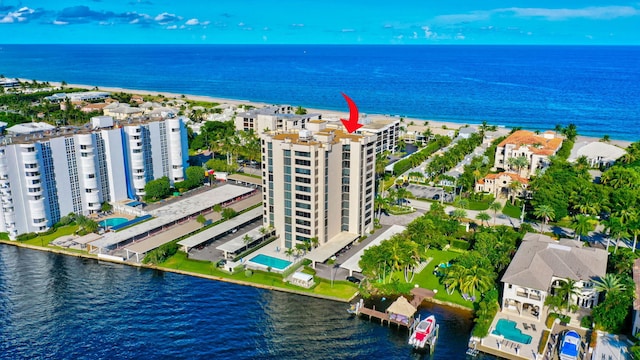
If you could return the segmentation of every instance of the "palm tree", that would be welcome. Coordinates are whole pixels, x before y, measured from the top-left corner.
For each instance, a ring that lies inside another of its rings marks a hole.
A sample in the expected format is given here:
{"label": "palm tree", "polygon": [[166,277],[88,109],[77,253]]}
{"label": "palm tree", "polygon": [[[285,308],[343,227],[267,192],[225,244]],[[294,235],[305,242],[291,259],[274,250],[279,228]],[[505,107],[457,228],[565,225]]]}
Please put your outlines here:
{"label": "palm tree", "polygon": [[576,285],[576,281],[572,279],[568,279],[563,282],[557,290],[560,297],[566,301],[566,308],[568,312],[571,307],[571,303],[573,298],[578,296],[580,293]]}
{"label": "palm tree", "polygon": [[516,196],[519,191],[522,190],[522,184],[521,182],[517,180],[513,180],[508,184],[509,195],[511,199],[511,205],[514,205]]}
{"label": "palm tree", "polygon": [[319,240],[317,236],[315,236],[311,238],[310,241],[311,246],[314,248],[318,247],[319,243]]}
{"label": "palm tree", "polygon": [[244,245],[248,248],[248,245],[254,240],[253,237],[252,237],[247,234],[242,238]]}
{"label": "palm tree", "polygon": [[494,227],[496,223],[497,212],[501,210],[502,208],[502,206],[500,202],[494,201],[489,205],[489,209],[493,211],[494,215],[493,220],[494,218]]}
{"label": "palm tree", "polygon": [[459,288],[463,280],[465,272],[465,268],[458,264],[454,264],[446,269],[445,275],[443,281],[443,283],[445,286],[449,295],[453,294],[454,290],[457,288]]}
{"label": "palm tree", "polygon": [[479,212],[476,217],[476,219],[480,220],[482,225],[485,221],[487,224],[488,227],[488,222],[491,218],[491,216],[485,212]]}
{"label": "palm tree", "polygon": [[529,163],[529,160],[524,156],[520,156],[518,157],[512,157],[508,159],[508,163],[511,168],[516,168],[517,170],[518,175],[521,175],[521,171],[524,167],[528,167]]}
{"label": "palm tree", "polygon": [[463,218],[465,218],[467,217],[467,213],[465,210],[461,209],[456,209],[451,212],[451,218],[455,219],[455,220],[459,221]]}
{"label": "palm tree", "polygon": [[458,198],[457,202],[456,200],[456,204],[459,208],[463,209],[466,209],[469,205],[469,201],[466,199],[462,198]]}
{"label": "palm tree", "polygon": [[591,229],[590,218],[586,216],[582,215],[576,215],[572,221],[573,229],[574,227],[575,234],[577,237],[578,241],[581,241],[581,236],[583,236],[587,234]]}
{"label": "palm tree", "polygon": [[374,207],[376,210],[377,214],[377,218],[380,219],[382,212],[382,211],[386,209],[388,205],[388,199],[380,196],[376,196],[374,199]]}
{"label": "palm tree", "polygon": [[612,295],[626,291],[626,287],[622,281],[621,277],[616,274],[608,273],[604,276],[594,280],[594,288],[598,291],[605,294],[605,299]]}
{"label": "palm tree", "polygon": [[474,297],[477,289],[481,294],[491,289],[494,285],[495,274],[489,269],[478,265],[474,265],[470,268],[466,269],[460,286],[460,290],[466,293],[470,293]]}
{"label": "palm tree", "polygon": [[553,220],[555,217],[555,212],[553,208],[549,205],[545,204],[541,204],[535,208],[534,209],[533,215],[539,218],[543,218],[543,227],[541,227],[541,232],[544,233],[544,226],[546,226],[549,220]]}
{"label": "palm tree", "polygon": [[615,216],[611,216],[608,220],[603,221],[603,225],[605,226],[605,230],[608,231],[607,242],[606,248],[607,252],[610,244],[610,240],[613,236],[616,240],[616,247],[614,253],[616,253],[619,245],[619,241],[622,236],[626,235],[625,228],[620,218]]}
{"label": "palm tree", "polygon": [[295,250],[292,248],[287,248],[284,252],[287,256],[290,261],[292,255],[294,254]]}

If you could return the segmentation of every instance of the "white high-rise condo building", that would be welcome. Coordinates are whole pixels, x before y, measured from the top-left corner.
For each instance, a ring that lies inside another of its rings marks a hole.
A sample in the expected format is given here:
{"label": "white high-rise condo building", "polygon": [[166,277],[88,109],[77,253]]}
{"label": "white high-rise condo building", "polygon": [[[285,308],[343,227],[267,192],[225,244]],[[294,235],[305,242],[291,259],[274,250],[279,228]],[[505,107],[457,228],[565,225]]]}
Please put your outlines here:
{"label": "white high-rise condo building", "polygon": [[376,144],[376,135],[366,135],[350,134],[340,129],[328,128],[323,120],[310,120],[306,130],[266,133],[261,136],[264,195],[264,225],[275,227],[283,248],[294,248],[296,244],[308,242],[316,237],[320,246],[345,233],[361,236],[373,229]]}
{"label": "white high-rise condo building", "polygon": [[115,128],[112,120],[107,119],[95,129],[70,128],[42,133],[0,138],[0,232],[7,232],[12,239],[22,233],[44,231],[71,212],[86,215],[100,211],[102,202],[114,202],[144,196],[144,187],[147,181],[167,176],[171,182],[184,180],[184,172],[188,158],[187,142],[184,121],[178,118],[149,122],[138,122]]}

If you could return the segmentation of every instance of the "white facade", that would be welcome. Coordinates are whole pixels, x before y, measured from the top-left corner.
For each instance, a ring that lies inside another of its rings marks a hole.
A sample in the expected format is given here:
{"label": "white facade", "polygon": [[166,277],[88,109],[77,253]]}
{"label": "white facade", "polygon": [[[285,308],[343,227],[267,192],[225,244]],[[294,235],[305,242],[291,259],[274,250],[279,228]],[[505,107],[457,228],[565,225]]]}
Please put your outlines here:
{"label": "white facade", "polygon": [[345,133],[341,130],[326,129],[323,122],[314,122],[311,130],[302,130],[298,132],[270,133],[262,135],[262,142],[264,197],[264,226],[273,226],[280,238],[282,248],[292,248],[299,243],[304,243],[315,237],[321,246],[342,232],[363,235],[373,228],[373,208],[375,168],[375,136],[365,136]]}
{"label": "white facade", "polygon": [[[497,146],[495,156],[494,167],[500,169],[512,171],[517,171],[520,176],[527,178],[535,174],[536,170],[543,169],[549,165],[549,157],[556,154],[561,147],[563,142],[562,138],[555,136],[553,132],[547,131],[542,135],[538,135],[530,131],[524,130],[518,130],[511,134]],[[514,168],[510,163],[509,159],[521,157],[526,158],[528,163],[526,167],[519,169]]]}
{"label": "white facade", "polygon": [[366,119],[362,127],[355,132],[359,134],[372,134],[376,136],[376,154],[380,154],[386,151],[392,152],[392,153],[396,151],[400,130],[400,119],[395,119],[387,120],[374,120],[370,121]]}
{"label": "white facade", "polygon": [[0,232],[6,232],[13,238],[22,233],[44,231],[71,212],[86,215],[100,211],[102,202],[115,202],[144,195],[145,182],[167,175],[172,182],[184,180],[184,172],[188,157],[185,125],[181,119],[169,119],[149,123],[92,131],[79,131],[27,137],[15,137],[0,144]]}

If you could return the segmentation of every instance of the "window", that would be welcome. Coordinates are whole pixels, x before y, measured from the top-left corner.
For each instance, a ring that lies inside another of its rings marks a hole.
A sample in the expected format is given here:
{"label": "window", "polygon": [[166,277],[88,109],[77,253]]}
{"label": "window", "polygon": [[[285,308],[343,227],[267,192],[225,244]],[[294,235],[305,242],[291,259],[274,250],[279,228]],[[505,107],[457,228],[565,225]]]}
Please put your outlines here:
{"label": "window", "polygon": [[307,192],[311,192],[311,188],[307,186],[296,185],[295,187],[296,191]]}
{"label": "window", "polygon": [[310,166],[311,164],[312,163],[308,160],[296,159],[295,162],[296,165]]}
{"label": "window", "polygon": [[306,203],[296,202],[296,207],[299,208],[310,210],[311,209],[311,205]]}
{"label": "window", "polygon": [[311,170],[310,169],[306,169],[298,168],[296,166],[295,171],[298,174],[309,175],[311,174]]}
{"label": "window", "polygon": [[310,157],[310,152],[295,151],[295,156],[304,157]]}

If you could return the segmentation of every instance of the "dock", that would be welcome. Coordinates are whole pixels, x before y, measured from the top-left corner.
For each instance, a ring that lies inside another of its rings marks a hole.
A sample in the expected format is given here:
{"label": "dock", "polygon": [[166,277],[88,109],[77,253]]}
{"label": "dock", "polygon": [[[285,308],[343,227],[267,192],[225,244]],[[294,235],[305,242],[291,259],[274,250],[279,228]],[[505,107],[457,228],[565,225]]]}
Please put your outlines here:
{"label": "dock", "polygon": [[409,318],[407,322],[392,318],[390,314],[376,310],[374,305],[373,309],[365,307],[363,299],[362,299],[350,308],[349,312],[358,316],[362,315],[366,315],[370,321],[373,319],[377,319],[383,325],[389,326],[392,324],[396,325],[399,329],[401,327],[405,327],[411,331],[414,320],[413,318]]}

